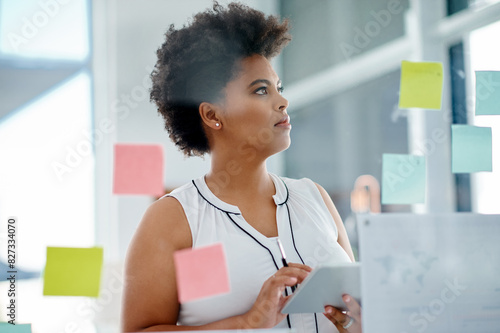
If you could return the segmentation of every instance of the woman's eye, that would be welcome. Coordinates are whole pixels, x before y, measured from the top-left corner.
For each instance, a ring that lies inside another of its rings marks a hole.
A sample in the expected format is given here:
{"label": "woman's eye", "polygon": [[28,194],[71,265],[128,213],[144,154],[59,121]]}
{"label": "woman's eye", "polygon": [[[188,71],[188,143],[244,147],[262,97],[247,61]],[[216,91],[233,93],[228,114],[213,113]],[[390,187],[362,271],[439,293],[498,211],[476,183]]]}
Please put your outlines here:
{"label": "woman's eye", "polygon": [[267,87],[262,87],[258,88],[255,92],[257,94],[262,95],[267,94]]}
{"label": "woman's eye", "polygon": [[285,87],[281,86],[277,88],[278,91],[281,95],[283,93],[284,89],[284,88]]}

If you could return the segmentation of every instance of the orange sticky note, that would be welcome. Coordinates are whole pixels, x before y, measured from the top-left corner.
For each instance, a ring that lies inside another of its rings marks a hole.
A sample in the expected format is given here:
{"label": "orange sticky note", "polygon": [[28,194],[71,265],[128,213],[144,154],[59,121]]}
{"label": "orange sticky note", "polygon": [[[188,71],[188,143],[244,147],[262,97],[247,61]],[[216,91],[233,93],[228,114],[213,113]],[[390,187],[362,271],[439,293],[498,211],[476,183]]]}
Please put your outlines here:
{"label": "orange sticky note", "polygon": [[160,196],[164,194],[163,181],[163,147],[160,145],[116,144],[114,148],[114,153],[115,157],[114,164],[114,177],[113,194],[147,195]]}
{"label": "orange sticky note", "polygon": [[184,303],[203,298],[230,292],[230,286],[226,260],[223,246],[220,242],[216,244],[192,249],[179,250],[174,253],[174,260],[176,271],[177,286],[179,302]]}

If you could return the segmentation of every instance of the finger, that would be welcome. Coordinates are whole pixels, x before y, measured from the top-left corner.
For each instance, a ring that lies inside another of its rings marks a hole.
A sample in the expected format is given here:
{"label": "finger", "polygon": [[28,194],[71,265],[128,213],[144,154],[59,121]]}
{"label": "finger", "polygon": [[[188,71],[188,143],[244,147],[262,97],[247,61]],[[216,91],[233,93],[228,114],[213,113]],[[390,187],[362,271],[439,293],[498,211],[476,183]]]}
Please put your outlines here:
{"label": "finger", "polygon": [[347,324],[350,320],[350,317],[348,316],[338,309],[332,306],[326,306],[324,315],[335,325],[340,332],[344,331],[343,326]]}
{"label": "finger", "polygon": [[290,267],[302,269],[308,272],[311,272],[313,269],[309,266],[303,264],[293,263],[288,263],[289,268]]}
{"label": "finger", "polygon": [[309,271],[306,270],[301,268],[296,267],[292,267],[288,266],[290,267],[283,267],[276,273],[277,277],[279,275],[284,275],[292,277],[296,277],[298,281],[298,283],[300,283],[309,275]]}
{"label": "finger", "polygon": [[288,286],[292,286],[296,284],[297,284],[298,279],[297,277],[285,274],[275,274],[267,280],[267,282],[272,288],[281,287],[282,291]]}
{"label": "finger", "polygon": [[357,301],[351,296],[347,294],[344,294],[342,298],[347,307],[348,310],[347,315],[354,318],[358,321],[361,321],[361,307]]}
{"label": "finger", "polygon": [[297,278],[284,275],[280,276],[276,275],[270,277],[263,285],[259,294],[259,298],[265,299],[270,301],[276,304],[284,297],[284,293],[287,286],[291,286],[297,284]]}

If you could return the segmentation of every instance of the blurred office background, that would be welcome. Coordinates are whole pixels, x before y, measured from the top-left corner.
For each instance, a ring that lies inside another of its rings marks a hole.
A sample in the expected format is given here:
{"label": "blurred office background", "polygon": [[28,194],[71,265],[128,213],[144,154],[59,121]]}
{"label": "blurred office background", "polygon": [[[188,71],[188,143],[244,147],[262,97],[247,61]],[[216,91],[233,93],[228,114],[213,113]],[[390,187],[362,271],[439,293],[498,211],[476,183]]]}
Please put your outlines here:
{"label": "blurred office background", "polygon": [[[210,158],[185,158],[172,144],[154,107],[149,101],[149,76],[165,31],[172,22],[179,28],[194,13],[211,6],[212,0],[0,0],[0,213],[2,250],[7,238],[7,216],[18,217],[17,245],[19,269],[40,274],[45,264],[46,246],[104,246],[105,266],[101,295],[98,299],[78,297],[42,297],[42,278],[18,281],[17,323],[33,323],[33,332],[118,332],[122,266],[128,244],[145,210],[155,198],[144,196],[117,196],[112,194],[113,144],[118,143],[158,143],[164,146],[166,191],[207,173]],[[344,220],[351,223],[353,212],[370,210],[370,192],[373,211],[380,205],[376,187],[381,181],[382,153],[418,154],[427,156],[427,197],[424,205],[381,205],[382,212],[410,211],[415,213],[469,211],[484,213],[500,213],[500,117],[474,115],[474,70],[500,70],[500,0],[247,0],[242,2],[270,14],[278,14],[291,20],[294,39],[273,64],[283,80],[293,126],[291,148],[269,160],[269,171],[288,177],[308,177],[321,184],[330,194]],[[404,110],[397,108],[401,60],[442,62],[444,66],[444,92],[442,110]],[[451,174],[450,124],[472,124],[493,127],[493,173]],[[0,285],[0,309],[5,309],[7,285]],[[6,262],[6,251],[0,250],[0,261]],[[0,321],[7,320],[5,310],[0,310]]]}

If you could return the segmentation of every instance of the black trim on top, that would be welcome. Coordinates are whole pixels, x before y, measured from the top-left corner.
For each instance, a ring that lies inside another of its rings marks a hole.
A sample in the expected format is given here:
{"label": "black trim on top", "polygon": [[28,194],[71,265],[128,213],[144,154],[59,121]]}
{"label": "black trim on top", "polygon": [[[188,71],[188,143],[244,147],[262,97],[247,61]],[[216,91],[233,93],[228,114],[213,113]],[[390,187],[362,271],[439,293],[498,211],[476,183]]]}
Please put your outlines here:
{"label": "black trim on top", "polygon": [[[291,221],[290,211],[288,205],[285,200],[285,205],[287,209],[287,213],[289,221],[290,230],[292,238],[292,241],[294,248],[295,251],[299,257],[303,265],[305,263],[296,246],[295,240],[294,237],[293,229]],[[315,324],[316,332],[317,333],[319,332],[318,322],[316,313],[314,313]],[[287,192],[288,194],[288,190],[287,188]],[[288,195],[287,198],[288,200]]]}
{"label": "black trim on top", "polygon": [[[271,250],[260,242],[253,236],[238,224],[230,215],[232,213],[226,212],[226,214],[228,217],[236,226],[250,237],[262,247],[266,249],[269,253],[277,270],[279,270],[279,268],[271,251]],[[287,323],[289,328],[291,329],[291,324],[290,319],[288,314],[287,317]],[[288,297],[288,293],[285,287],[285,293]]]}
{"label": "black trim on top", "polygon": [[262,247],[266,249],[268,251],[272,258],[274,264],[277,270],[279,270],[279,268],[272,253],[269,248],[264,245],[260,242],[253,236],[243,228],[231,217],[229,212],[226,212],[226,214],[231,221],[240,229],[250,237]]}
{"label": "black trim on top", "polygon": [[[262,247],[267,250],[271,257],[276,269],[279,270],[279,268],[273,255],[270,249],[264,245],[259,241],[252,235],[243,228],[232,218],[230,214],[241,215],[241,213],[227,211],[219,207],[208,200],[201,192],[193,179],[192,182],[198,193],[205,201],[215,208],[225,213],[230,220],[241,230],[250,237]],[[289,191],[287,186],[283,179],[279,178],[283,183],[285,187],[286,191],[286,197],[282,203],[276,204],[280,206],[288,202],[289,195]],[[302,259],[295,246],[295,242],[293,238],[293,230],[292,232],[292,238],[295,249],[301,260],[303,264],[304,262]],[[291,323],[289,314],[287,314],[287,323],[289,328],[291,329]],[[316,318],[316,314],[314,314],[316,323],[316,332],[318,332],[318,327]],[[290,213],[287,205],[287,210],[291,227]],[[288,292],[285,287],[285,295],[288,296]]]}
{"label": "black trim on top", "polygon": [[316,313],[314,313],[315,324],[316,332],[318,333],[319,331],[318,322]]}
{"label": "black trim on top", "polygon": [[208,203],[215,208],[221,211],[226,213],[227,214],[241,215],[240,213],[234,212],[230,212],[223,209],[217,206],[211,202],[206,198],[203,195],[196,184],[194,180],[192,180],[193,185],[194,185],[197,190],[198,194]]}
{"label": "black trim on top", "polygon": [[286,205],[289,222],[290,229],[292,238],[292,241],[295,251],[298,255],[303,265],[304,264],[305,266],[305,263],[303,259],[297,249],[294,237],[292,224],[291,222],[290,211],[287,203]]}
{"label": "black trim on top", "polygon": [[[192,182],[200,196],[208,203],[217,209],[226,213],[229,213],[237,215],[241,215],[240,213],[227,211],[221,208],[214,204],[210,201],[202,194],[200,190],[196,184],[194,180],[192,180]],[[278,177],[282,182],[285,187],[286,191],[286,196],[285,200],[281,203],[276,204],[280,206],[287,203],[289,198],[289,191],[287,186],[284,180],[279,177]]]}
{"label": "black trim on top", "polygon": [[289,198],[289,191],[287,186],[284,180],[280,177],[278,177],[283,183],[285,187],[286,191],[286,197],[284,201],[284,202],[277,204],[280,206],[287,203]]}

